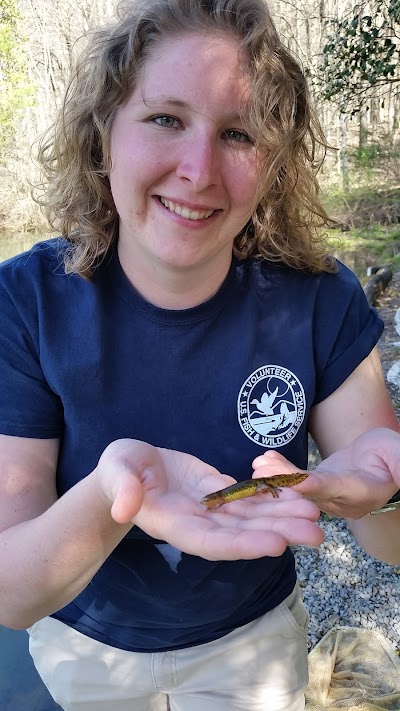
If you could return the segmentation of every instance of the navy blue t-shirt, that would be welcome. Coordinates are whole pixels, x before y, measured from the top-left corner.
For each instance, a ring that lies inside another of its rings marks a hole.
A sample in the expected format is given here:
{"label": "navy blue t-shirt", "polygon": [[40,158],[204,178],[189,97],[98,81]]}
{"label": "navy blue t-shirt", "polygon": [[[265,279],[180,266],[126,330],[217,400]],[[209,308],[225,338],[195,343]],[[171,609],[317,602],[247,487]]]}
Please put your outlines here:
{"label": "navy blue t-shirt", "polygon": [[[256,259],[233,261],[228,276],[215,296],[201,305],[186,310],[166,310],[147,303],[134,289],[121,269],[116,250],[111,251],[90,282],[76,275],[65,275],[63,264],[64,240],[50,240],[0,265],[0,433],[33,438],[60,438],[61,444],[57,472],[57,487],[60,496],[94,469],[105,447],[114,440],[125,437],[143,440],[154,445],[190,453],[239,480],[252,476],[251,461],[267,449],[277,449],[298,467],[307,468],[307,424],[311,408],[334,392],[370,352],[381,335],[383,324],[367,301],[356,276],[340,263],[338,273],[314,275]],[[278,605],[292,591],[295,581],[294,560],[289,549],[282,557],[245,561],[214,562],[184,554],[163,542],[152,539],[135,526],[104,563],[85,590],[72,603],[53,615],[87,635],[117,647],[137,651],[159,651],[195,645],[215,639],[256,618]]]}

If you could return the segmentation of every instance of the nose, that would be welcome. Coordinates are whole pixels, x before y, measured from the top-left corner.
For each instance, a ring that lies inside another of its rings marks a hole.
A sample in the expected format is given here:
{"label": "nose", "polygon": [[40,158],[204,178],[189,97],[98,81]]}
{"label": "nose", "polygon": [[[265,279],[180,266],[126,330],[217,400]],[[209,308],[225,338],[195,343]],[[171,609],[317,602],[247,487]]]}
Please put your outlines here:
{"label": "nose", "polygon": [[197,192],[203,191],[219,182],[219,166],[218,151],[214,141],[209,137],[200,137],[186,142],[181,153],[176,172],[178,177],[189,182],[193,190]]}

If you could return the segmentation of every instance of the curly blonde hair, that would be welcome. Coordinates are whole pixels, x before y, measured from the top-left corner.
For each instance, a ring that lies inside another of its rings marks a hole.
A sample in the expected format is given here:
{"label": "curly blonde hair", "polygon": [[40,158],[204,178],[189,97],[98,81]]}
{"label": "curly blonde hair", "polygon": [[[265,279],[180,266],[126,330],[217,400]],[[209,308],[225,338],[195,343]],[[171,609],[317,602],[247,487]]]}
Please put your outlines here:
{"label": "curly blonde hair", "polygon": [[234,253],[239,259],[255,256],[315,272],[335,270],[334,260],[329,257],[320,228],[330,221],[319,200],[316,175],[324,156],[326,145],[321,127],[311,105],[306,79],[298,63],[281,42],[265,0],[131,0],[120,5],[118,22],[92,32],[69,83],[61,110],[54,125],[41,140],[38,154],[45,178],[43,195],[36,199],[45,207],[50,224],[68,239],[70,246],[65,258],[67,271],[89,278],[118,236],[118,216],[109,183],[111,128],[117,111],[128,99],[137,83],[142,66],[158,41],[166,37],[189,32],[227,32],[237,38],[249,61],[252,88],[250,100],[244,110],[250,133],[265,157],[257,201],[251,221],[234,240]]}

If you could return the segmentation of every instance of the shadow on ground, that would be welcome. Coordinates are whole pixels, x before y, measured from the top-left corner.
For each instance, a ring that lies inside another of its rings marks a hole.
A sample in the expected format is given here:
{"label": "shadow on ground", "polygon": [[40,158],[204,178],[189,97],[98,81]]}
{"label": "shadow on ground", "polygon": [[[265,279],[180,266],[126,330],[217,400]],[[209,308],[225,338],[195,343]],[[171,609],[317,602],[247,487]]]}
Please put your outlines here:
{"label": "shadow on ground", "polygon": [[37,673],[28,651],[28,634],[24,631],[14,631],[0,626],[0,711],[61,711],[60,707],[52,699]]}

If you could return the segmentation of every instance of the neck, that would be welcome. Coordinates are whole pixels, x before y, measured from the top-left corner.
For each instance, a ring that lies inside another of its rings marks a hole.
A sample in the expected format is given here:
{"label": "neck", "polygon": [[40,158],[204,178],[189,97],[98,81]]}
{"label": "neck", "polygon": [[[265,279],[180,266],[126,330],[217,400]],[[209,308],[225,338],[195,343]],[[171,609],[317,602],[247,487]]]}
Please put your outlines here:
{"label": "neck", "polygon": [[157,265],[137,264],[128,259],[124,249],[118,244],[118,253],[121,266],[126,276],[134,287],[146,301],[161,308],[176,310],[181,310],[194,307],[206,301],[216,294],[227,276],[232,260],[215,258],[213,262],[186,268],[172,266],[163,264]]}

